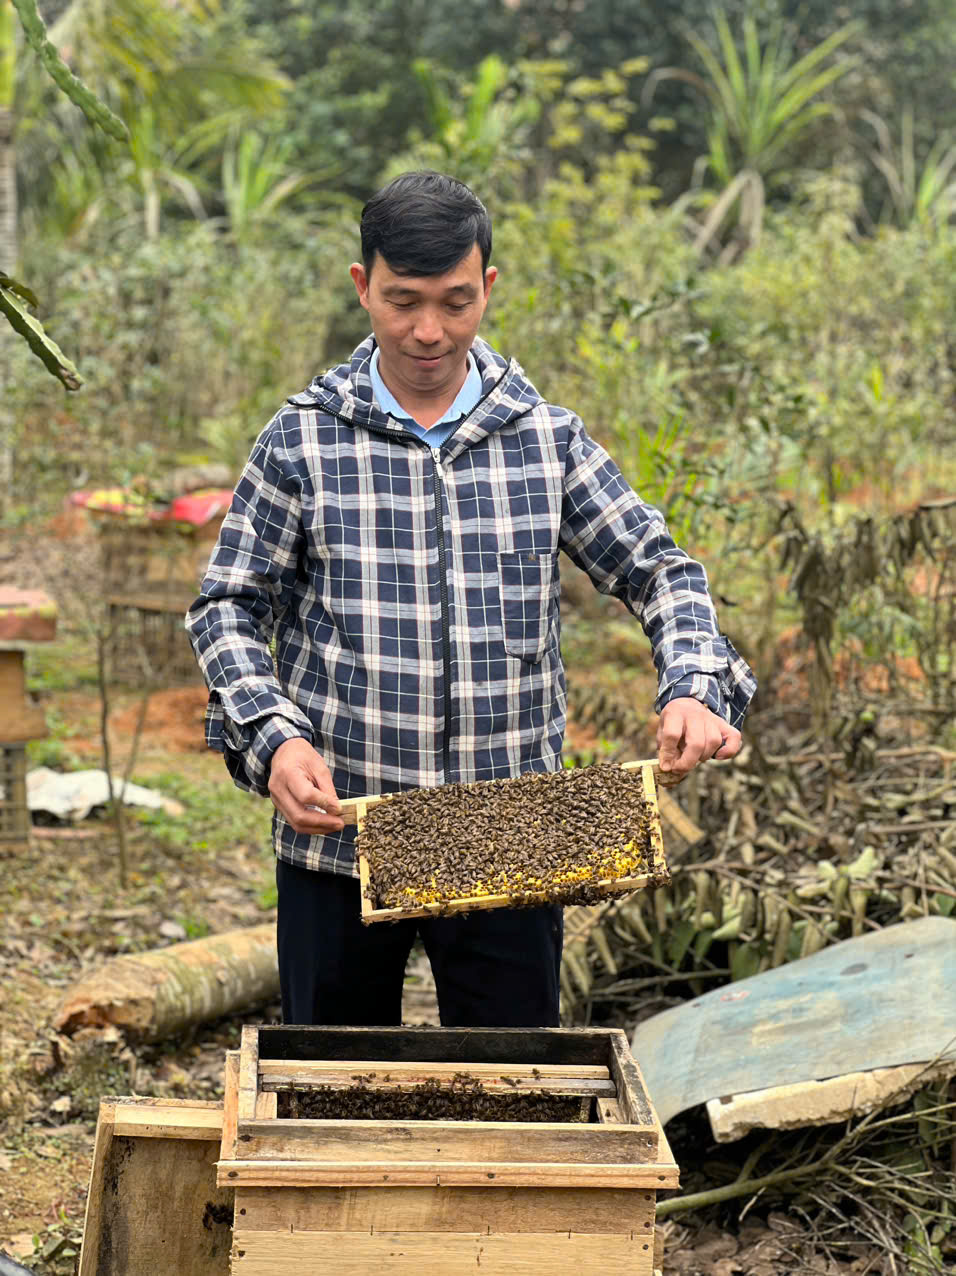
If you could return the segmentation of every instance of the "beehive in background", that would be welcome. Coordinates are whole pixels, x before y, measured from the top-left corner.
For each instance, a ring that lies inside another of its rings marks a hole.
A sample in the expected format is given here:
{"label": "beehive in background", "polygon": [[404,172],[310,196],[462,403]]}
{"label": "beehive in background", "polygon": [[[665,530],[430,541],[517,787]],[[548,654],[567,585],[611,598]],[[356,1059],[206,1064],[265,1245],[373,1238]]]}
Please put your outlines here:
{"label": "beehive in background", "polygon": [[47,733],[45,714],[29,697],[26,680],[26,655],[32,646],[51,641],[55,636],[57,609],[52,599],[39,591],[26,591],[5,587],[0,590],[0,845],[13,849],[29,846],[31,826],[26,790],[26,745],[31,740],[43,738]]}
{"label": "beehive in background", "polygon": [[232,492],[219,488],[189,493],[166,504],[152,505],[125,488],[75,494],[74,500],[90,513],[100,545],[104,592],[110,616],[110,674],[115,681],[139,683],[145,680],[166,684],[198,680],[200,676],[183,623],[186,610],[195,599]]}

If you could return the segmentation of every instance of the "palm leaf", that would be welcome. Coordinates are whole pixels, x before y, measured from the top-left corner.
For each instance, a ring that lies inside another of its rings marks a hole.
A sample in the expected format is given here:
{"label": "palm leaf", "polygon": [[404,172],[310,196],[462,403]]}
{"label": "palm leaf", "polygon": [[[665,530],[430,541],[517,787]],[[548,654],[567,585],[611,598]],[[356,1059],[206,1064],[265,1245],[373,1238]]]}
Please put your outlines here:
{"label": "palm leaf", "polygon": [[[858,20],[846,24],[821,42],[780,75],[780,93],[786,92],[793,83],[803,78],[847,41],[863,29],[862,25]],[[845,70],[856,62],[847,60]]]}

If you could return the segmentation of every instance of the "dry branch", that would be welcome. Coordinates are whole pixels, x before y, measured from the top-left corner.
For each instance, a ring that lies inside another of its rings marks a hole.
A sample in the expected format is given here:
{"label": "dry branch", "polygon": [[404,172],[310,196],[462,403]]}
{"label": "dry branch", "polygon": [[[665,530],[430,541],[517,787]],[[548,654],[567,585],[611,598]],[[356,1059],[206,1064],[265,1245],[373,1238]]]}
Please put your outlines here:
{"label": "dry branch", "polygon": [[161,1040],[196,1024],[260,1005],[278,996],[279,987],[274,924],[232,931],[139,954],[118,957],[80,979],[67,992],[54,1017],[54,1028],[69,1035],[85,1026],[102,1027],[113,1024],[129,1037],[141,1040]]}

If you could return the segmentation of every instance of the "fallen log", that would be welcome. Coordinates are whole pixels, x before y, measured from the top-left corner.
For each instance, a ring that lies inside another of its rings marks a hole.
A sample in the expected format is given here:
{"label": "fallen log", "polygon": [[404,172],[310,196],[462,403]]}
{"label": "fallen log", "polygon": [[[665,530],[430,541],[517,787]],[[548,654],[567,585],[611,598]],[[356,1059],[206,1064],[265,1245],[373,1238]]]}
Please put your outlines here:
{"label": "fallen log", "polygon": [[129,1040],[152,1041],[164,1039],[194,1025],[257,1006],[278,998],[279,986],[274,923],[231,931],[138,954],[119,956],[84,976],[68,989],[53,1018],[55,1029],[69,1036],[84,1027],[116,1026]]}

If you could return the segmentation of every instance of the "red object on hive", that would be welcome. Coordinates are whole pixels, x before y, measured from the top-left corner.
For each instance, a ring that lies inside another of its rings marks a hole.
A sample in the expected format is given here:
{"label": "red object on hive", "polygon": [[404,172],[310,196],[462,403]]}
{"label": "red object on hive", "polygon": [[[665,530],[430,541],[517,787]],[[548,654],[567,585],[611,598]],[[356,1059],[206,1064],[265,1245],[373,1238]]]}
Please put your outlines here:
{"label": "red object on hive", "polygon": [[188,523],[195,526],[202,526],[215,518],[221,519],[228,509],[234,493],[229,489],[208,489],[191,493],[175,498],[164,513],[163,518],[168,520]]}

